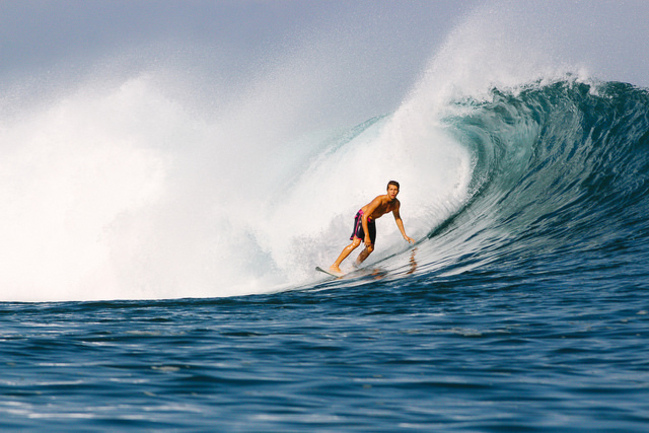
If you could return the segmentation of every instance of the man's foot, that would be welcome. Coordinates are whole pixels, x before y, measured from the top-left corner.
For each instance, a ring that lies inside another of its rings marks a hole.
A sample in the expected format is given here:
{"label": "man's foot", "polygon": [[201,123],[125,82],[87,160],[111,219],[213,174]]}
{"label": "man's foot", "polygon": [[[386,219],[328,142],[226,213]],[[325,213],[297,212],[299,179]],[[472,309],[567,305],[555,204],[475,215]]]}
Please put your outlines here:
{"label": "man's foot", "polygon": [[336,274],[342,276],[343,274],[343,273],[339,267],[334,265],[332,265],[331,267],[330,265],[329,271],[334,274]]}

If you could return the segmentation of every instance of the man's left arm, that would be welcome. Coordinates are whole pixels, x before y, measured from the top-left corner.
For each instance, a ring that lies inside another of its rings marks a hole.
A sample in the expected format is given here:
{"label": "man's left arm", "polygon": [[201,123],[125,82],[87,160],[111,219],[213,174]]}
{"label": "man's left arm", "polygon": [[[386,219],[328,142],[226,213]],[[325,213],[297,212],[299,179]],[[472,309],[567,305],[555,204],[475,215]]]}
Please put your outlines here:
{"label": "man's left arm", "polygon": [[411,238],[407,236],[405,230],[402,219],[401,218],[399,210],[399,205],[393,212],[396,224],[405,240],[409,242],[410,243],[415,243],[414,239]]}

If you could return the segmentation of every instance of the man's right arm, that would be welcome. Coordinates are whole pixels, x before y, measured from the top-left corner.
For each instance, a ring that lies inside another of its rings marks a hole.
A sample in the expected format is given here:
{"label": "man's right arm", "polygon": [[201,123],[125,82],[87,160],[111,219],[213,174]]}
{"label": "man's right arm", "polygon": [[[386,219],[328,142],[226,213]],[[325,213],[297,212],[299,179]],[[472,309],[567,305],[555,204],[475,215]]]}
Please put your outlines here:
{"label": "man's right arm", "polygon": [[406,234],[402,219],[400,215],[400,212],[399,205],[393,212],[396,224],[402,235],[404,239],[410,243],[415,243],[414,239],[413,239],[406,235]]}

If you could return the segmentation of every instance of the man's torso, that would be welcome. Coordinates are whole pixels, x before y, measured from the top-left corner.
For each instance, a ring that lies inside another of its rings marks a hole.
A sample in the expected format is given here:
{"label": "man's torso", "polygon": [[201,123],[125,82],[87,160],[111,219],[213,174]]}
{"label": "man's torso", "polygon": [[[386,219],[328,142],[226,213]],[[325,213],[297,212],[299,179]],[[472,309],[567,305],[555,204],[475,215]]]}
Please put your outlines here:
{"label": "man's torso", "polygon": [[[369,218],[375,219],[379,218],[385,214],[393,211],[398,208],[399,201],[396,199],[390,201],[388,195],[380,196],[375,199],[379,199],[380,203],[373,211],[368,217]],[[371,204],[371,203],[362,208],[363,212],[367,212],[367,210]]]}

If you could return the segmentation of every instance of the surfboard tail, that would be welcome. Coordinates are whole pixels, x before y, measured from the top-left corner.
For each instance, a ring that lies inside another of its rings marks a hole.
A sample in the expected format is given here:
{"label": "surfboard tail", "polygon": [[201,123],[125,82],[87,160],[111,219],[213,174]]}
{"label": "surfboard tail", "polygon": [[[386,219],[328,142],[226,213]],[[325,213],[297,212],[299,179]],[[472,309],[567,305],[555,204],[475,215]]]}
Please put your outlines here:
{"label": "surfboard tail", "polygon": [[316,265],[315,270],[326,274],[333,277],[338,278],[339,278],[345,275],[343,273],[337,274],[325,269],[318,266],[317,267]]}

